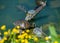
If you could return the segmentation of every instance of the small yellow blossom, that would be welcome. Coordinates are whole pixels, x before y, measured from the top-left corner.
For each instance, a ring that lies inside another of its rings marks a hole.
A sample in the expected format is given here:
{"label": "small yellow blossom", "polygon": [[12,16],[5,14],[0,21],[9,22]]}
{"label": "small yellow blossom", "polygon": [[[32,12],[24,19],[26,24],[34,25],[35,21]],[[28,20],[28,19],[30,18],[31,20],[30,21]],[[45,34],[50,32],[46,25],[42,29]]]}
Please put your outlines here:
{"label": "small yellow blossom", "polygon": [[14,33],[19,33],[19,30],[15,28],[11,31]]}
{"label": "small yellow blossom", "polygon": [[25,36],[29,34],[25,33],[23,35]]}
{"label": "small yellow blossom", "polygon": [[2,38],[5,40],[7,40],[7,37]]}
{"label": "small yellow blossom", "polygon": [[4,35],[8,35],[9,33],[8,32],[4,32]]}
{"label": "small yellow blossom", "polygon": [[26,34],[25,38],[29,38],[28,34],[27,36]]}
{"label": "small yellow blossom", "polygon": [[24,43],[28,43],[28,40],[26,38]]}
{"label": "small yellow blossom", "polygon": [[19,42],[19,40],[17,39],[14,40],[17,42]]}
{"label": "small yellow blossom", "polygon": [[37,42],[38,40],[37,36],[36,38],[35,36],[34,41]]}
{"label": "small yellow blossom", "polygon": [[24,39],[24,35],[21,35],[21,39]]}
{"label": "small yellow blossom", "polygon": [[54,41],[54,43],[58,43],[58,41]]}
{"label": "small yellow blossom", "polygon": [[20,26],[16,26],[17,29],[20,29]]}
{"label": "small yellow blossom", "polygon": [[15,28],[11,31],[15,33],[17,30],[16,28]]}
{"label": "small yellow blossom", "polygon": [[31,32],[29,31],[31,30],[26,30],[27,33]]}
{"label": "small yellow blossom", "polygon": [[2,25],[4,26],[1,26],[1,30],[5,30],[6,29],[6,25]]}
{"label": "small yellow blossom", "polygon": [[48,37],[47,38],[46,36],[45,39],[46,41],[50,39]]}
{"label": "small yellow blossom", "polygon": [[22,38],[21,43],[24,43],[24,40]]}
{"label": "small yellow blossom", "polygon": [[22,35],[18,35],[18,39],[19,38],[23,39],[25,37]]}
{"label": "small yellow blossom", "polygon": [[0,43],[4,43],[4,42],[3,38],[1,41],[0,39]]}
{"label": "small yellow blossom", "polygon": [[22,31],[22,33],[25,33],[25,31]]}
{"label": "small yellow blossom", "polygon": [[18,38],[21,38],[21,35],[18,35]]}
{"label": "small yellow blossom", "polygon": [[17,29],[17,33],[20,33],[19,29],[18,31]]}
{"label": "small yellow blossom", "polygon": [[33,36],[29,35],[29,39],[32,39],[32,37]]}

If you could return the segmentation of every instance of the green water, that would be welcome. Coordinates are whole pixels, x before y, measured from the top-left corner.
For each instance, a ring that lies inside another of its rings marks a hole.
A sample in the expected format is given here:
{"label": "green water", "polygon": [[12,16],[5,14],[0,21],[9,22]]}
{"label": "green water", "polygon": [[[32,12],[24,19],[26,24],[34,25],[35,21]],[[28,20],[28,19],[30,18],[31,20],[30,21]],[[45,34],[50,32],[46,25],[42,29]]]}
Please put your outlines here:
{"label": "green water", "polygon": [[[22,19],[24,19],[26,15],[25,13],[21,11],[16,8],[17,5],[21,5],[26,6],[24,7],[28,10],[33,9],[37,6],[36,5],[34,1],[36,0],[0,0],[0,26],[4,24],[5,24],[9,27],[6,28],[10,28],[14,26],[13,25],[12,23],[17,20]],[[38,15],[37,13],[37,17],[36,15],[33,22],[37,23],[35,24],[39,26],[43,24],[48,24],[46,23],[52,22],[56,23],[57,28],[58,30],[56,31],[60,30],[58,29],[60,25],[60,7],[56,8],[51,8],[49,4],[51,0],[48,0],[47,5]]]}

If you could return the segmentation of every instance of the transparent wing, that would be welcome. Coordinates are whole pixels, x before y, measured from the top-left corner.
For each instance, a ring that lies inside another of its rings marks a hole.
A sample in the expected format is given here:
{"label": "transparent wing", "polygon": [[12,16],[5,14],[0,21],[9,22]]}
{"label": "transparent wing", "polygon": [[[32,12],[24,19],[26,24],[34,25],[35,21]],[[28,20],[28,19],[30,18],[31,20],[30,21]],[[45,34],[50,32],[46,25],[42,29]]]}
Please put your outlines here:
{"label": "transparent wing", "polygon": [[27,11],[25,7],[21,5],[20,5],[18,6],[17,7],[17,8],[26,13]]}

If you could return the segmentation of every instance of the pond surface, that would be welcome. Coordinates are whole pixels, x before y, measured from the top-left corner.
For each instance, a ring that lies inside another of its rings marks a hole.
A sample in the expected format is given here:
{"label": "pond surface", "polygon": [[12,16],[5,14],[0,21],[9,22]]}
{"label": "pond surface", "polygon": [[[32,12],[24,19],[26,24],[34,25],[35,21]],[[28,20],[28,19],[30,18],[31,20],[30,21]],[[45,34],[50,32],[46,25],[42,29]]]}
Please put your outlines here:
{"label": "pond surface", "polygon": [[[15,7],[18,5],[22,5],[26,7],[25,8],[28,10],[33,9],[36,7],[35,0],[0,0],[0,25],[6,24],[9,28],[11,28],[13,24],[12,23],[17,20],[22,19],[24,19],[26,15],[23,11],[21,11]],[[47,6],[38,14],[37,13],[37,17],[36,15],[33,22],[37,23],[35,24],[39,26],[43,24],[48,24],[46,23],[52,22],[56,23],[56,24],[59,29],[60,25],[60,7],[54,7],[56,8],[51,7],[50,3],[51,3],[52,0],[48,0],[47,2]],[[56,0],[58,1],[60,0]]]}

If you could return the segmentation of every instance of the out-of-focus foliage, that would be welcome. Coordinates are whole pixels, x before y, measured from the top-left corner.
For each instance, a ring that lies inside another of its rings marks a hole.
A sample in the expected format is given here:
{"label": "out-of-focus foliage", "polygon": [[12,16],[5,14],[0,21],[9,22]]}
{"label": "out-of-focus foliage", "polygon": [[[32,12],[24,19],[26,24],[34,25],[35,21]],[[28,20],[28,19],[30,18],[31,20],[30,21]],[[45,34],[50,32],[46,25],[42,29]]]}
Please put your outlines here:
{"label": "out-of-focus foliage", "polygon": [[[32,30],[27,29],[23,31],[22,32],[20,35],[20,26],[15,26],[17,27],[12,28],[12,30],[10,29],[6,30],[6,25],[0,26],[0,39],[0,43],[9,43],[7,42],[12,43],[59,43],[60,41],[60,37],[56,32],[54,25],[50,24],[48,24],[49,34],[48,36],[46,33],[46,36],[42,35],[45,37],[40,37],[36,36],[32,31],[31,33]],[[2,38],[1,36],[2,34],[3,36]]]}

